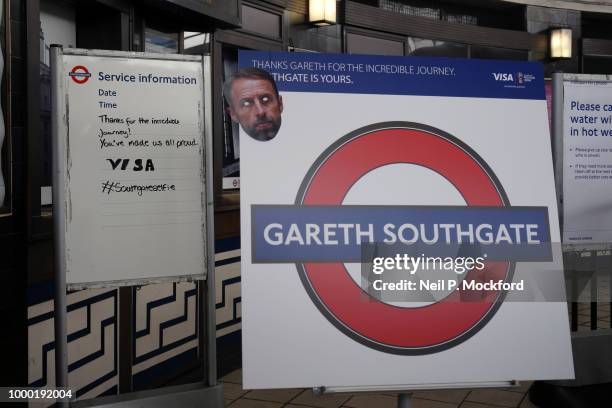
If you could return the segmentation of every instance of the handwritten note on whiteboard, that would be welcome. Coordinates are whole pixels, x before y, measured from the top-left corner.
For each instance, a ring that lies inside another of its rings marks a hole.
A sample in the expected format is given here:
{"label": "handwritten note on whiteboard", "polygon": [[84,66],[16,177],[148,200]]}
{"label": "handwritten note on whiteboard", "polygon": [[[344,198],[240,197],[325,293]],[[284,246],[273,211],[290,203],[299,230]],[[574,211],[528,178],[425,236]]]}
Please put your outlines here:
{"label": "handwritten note on whiteboard", "polygon": [[201,62],[70,55],[63,56],[67,127],[66,236],[67,283],[71,284],[158,279],[177,277],[201,277],[205,268],[205,218],[203,208],[205,190],[203,156],[204,151],[203,94],[204,79]]}

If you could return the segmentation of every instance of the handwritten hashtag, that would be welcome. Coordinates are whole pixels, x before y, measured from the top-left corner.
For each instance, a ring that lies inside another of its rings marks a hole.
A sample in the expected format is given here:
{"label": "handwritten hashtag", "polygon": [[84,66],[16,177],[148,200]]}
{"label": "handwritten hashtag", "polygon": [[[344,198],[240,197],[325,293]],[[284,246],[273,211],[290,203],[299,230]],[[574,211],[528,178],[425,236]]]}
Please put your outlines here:
{"label": "handwritten hashtag", "polygon": [[105,193],[109,194],[113,191],[116,184],[116,182],[111,182],[107,181],[103,183],[102,184],[102,192]]}

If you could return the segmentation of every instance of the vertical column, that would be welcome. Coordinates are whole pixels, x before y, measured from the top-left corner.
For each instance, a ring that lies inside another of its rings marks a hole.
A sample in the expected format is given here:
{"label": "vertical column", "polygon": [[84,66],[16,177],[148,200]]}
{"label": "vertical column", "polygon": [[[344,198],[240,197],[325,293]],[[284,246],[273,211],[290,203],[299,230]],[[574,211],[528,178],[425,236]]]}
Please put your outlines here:
{"label": "vertical column", "polygon": [[[5,186],[4,177],[2,171],[2,157],[0,154],[0,206],[1,208],[5,197]],[[1,104],[0,105],[0,152],[2,151],[5,135],[5,129],[4,116]],[[4,66],[4,50],[0,49],[0,81],[3,76]],[[3,13],[4,9],[3,5],[0,4],[0,28],[3,28],[4,15]]]}
{"label": "vertical column", "polygon": [[[66,282],[65,246],[65,222],[66,218],[64,185],[66,173],[66,163],[63,158],[65,151],[66,126],[60,110],[64,107],[65,92],[62,75],[63,70],[62,57],[62,46],[52,45],[50,49],[52,110],[51,120],[53,155],[53,202],[54,246],[55,296],[54,302],[55,342],[55,359],[56,387],[68,387],[68,361],[67,338],[67,305]],[[57,402],[58,407],[68,407],[68,402]]]}

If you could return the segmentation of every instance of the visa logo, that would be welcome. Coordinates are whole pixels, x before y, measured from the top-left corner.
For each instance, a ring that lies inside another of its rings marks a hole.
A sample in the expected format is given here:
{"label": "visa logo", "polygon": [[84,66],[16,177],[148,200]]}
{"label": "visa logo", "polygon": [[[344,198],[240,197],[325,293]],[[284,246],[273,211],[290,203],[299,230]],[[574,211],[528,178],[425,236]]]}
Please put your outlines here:
{"label": "visa logo", "polygon": [[509,73],[495,73],[491,74],[493,75],[495,81],[514,81],[513,75]]}

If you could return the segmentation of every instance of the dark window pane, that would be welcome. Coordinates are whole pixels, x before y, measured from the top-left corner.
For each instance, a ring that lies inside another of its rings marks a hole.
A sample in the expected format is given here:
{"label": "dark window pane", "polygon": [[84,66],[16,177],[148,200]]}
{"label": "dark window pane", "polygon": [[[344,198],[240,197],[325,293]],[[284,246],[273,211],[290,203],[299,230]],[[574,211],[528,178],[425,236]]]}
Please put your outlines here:
{"label": "dark window pane", "polygon": [[583,62],[583,73],[590,74],[610,74],[612,71],[612,57],[603,57],[585,56]]}
{"label": "dark window pane", "polygon": [[211,12],[214,11],[214,14],[220,14],[226,17],[238,17],[238,10],[239,0],[198,0],[204,3],[206,8],[210,9]]}
{"label": "dark window pane", "polygon": [[[78,28],[76,34],[76,46],[80,48],[92,49],[119,50],[123,50],[123,38],[128,35],[122,22],[123,17],[121,12],[109,6],[104,5],[99,2],[76,2],[76,24]],[[60,4],[69,4],[66,2],[50,1],[51,3]]]}
{"label": "dark window pane", "polygon": [[210,33],[194,32],[183,32],[183,50],[187,51],[191,49],[194,49],[201,46],[208,45],[210,41]]}
{"label": "dark window pane", "polygon": [[242,7],[242,28],[245,30],[257,33],[274,38],[281,38],[281,16],[273,13],[268,12],[255,8],[244,5]]}
{"label": "dark window pane", "polygon": [[145,30],[145,52],[162,53],[179,53],[179,36],[178,32],[165,32],[148,27]]}
{"label": "dark window pane", "polygon": [[471,58],[484,59],[512,60],[528,60],[528,51],[507,49],[503,48],[489,47],[473,45],[471,48]]}
{"label": "dark window pane", "polygon": [[[10,186],[11,186],[9,170],[11,166],[9,159],[10,155],[8,154],[10,150],[6,136],[5,126],[8,120],[4,120],[4,112],[9,112],[6,107],[7,95],[7,90],[3,66],[0,64],[0,78],[2,82],[1,90],[0,107],[0,168],[0,214],[10,212],[9,206],[4,206],[4,203],[10,203]],[[4,7],[0,7],[0,37],[1,53],[0,57],[4,60],[6,51],[5,25]]]}
{"label": "dark window pane", "polygon": [[451,57],[456,58],[468,58],[468,48],[466,44],[457,43],[435,40],[425,39],[414,37],[408,37],[408,55],[417,56]]}
{"label": "dark window pane", "polygon": [[404,55],[404,43],[400,41],[389,40],[352,33],[346,33],[347,48],[347,52],[351,54],[365,54],[388,55]]}
{"label": "dark window pane", "polygon": [[608,39],[612,40],[612,31],[609,29],[612,25],[612,18],[609,14],[589,13],[582,13],[582,22],[581,26],[582,30],[582,37],[587,38]]}
{"label": "dark window pane", "polygon": [[[40,4],[40,120],[40,162],[41,176],[40,180],[41,192],[41,205],[52,205],[51,195],[52,173],[51,103],[50,66],[50,44],[60,44],[66,47],[73,47],[77,45],[77,11],[75,6],[64,2],[58,2],[50,0],[42,0]],[[81,38],[88,37],[82,33]]]}
{"label": "dark window pane", "polygon": [[[224,109],[223,118],[223,153],[222,176],[222,189],[225,190],[239,188],[240,167],[239,164],[240,155],[239,134],[239,125],[231,120],[228,110],[228,106],[225,100],[223,102]],[[237,70],[238,62],[238,48],[225,46],[222,51],[223,69],[223,82],[233,73]]]}

